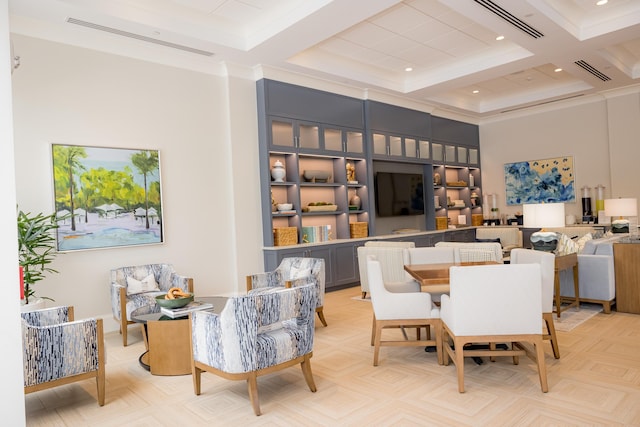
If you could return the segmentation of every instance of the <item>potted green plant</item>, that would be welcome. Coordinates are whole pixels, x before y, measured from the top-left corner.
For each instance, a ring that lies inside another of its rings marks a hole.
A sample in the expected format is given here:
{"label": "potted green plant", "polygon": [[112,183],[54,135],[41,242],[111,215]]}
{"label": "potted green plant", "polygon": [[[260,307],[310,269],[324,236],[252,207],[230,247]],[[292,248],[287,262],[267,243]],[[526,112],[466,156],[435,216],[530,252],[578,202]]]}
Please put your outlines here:
{"label": "potted green plant", "polygon": [[[20,210],[17,216],[19,264],[23,269],[24,291],[24,305],[32,304],[35,297],[35,291],[32,286],[50,273],[58,273],[50,265],[56,257],[55,231],[58,227],[55,214],[45,215],[41,213],[36,214],[26,213]],[[38,297],[47,300],[54,300],[48,297]]]}

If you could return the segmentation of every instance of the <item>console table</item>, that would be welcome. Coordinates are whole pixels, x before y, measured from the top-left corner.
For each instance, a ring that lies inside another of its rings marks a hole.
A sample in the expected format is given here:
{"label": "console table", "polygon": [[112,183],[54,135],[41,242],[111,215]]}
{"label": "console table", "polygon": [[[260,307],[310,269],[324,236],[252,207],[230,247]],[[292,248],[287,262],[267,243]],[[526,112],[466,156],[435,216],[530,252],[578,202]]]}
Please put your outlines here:
{"label": "console table", "polygon": [[[579,293],[578,258],[576,253],[555,257],[554,284],[555,303],[557,318],[561,318],[561,312],[566,310],[574,306],[578,309],[580,304]],[[559,275],[560,271],[572,269],[574,286],[574,292],[575,298],[569,299],[563,298],[560,293],[560,279]],[[569,304],[562,306],[562,301],[569,302]]]}
{"label": "console table", "polygon": [[640,314],[640,240],[631,240],[628,242],[613,243],[616,296],[616,308],[618,312]]}

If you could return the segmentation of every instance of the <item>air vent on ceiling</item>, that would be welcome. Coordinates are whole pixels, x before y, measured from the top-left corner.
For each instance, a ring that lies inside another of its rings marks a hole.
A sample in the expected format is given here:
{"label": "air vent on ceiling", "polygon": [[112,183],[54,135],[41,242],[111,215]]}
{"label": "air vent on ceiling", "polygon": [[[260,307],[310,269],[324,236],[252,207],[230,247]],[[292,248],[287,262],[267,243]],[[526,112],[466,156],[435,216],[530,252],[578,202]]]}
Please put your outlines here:
{"label": "air vent on ceiling", "polygon": [[70,23],[118,35],[168,47],[206,56],[214,56],[213,52],[198,49],[161,40],[137,34],[98,24],[72,18],[68,18],[66,22]]}
{"label": "air vent on ceiling", "polygon": [[578,60],[580,61],[575,61],[574,63],[588,72],[601,80],[606,82],[611,80],[611,78],[606,75],[598,70],[594,67],[585,61],[583,60]]}
{"label": "air vent on ceiling", "polygon": [[508,22],[515,27],[531,36],[536,39],[544,36],[544,34],[518,18],[513,15],[509,12],[490,0],[473,0],[477,3],[504,20]]}
{"label": "air vent on ceiling", "polygon": [[567,100],[584,96],[584,94],[576,94],[578,95],[573,95],[565,97],[547,101],[544,101],[539,103],[512,108],[513,109],[502,110],[501,113],[513,112],[514,111],[531,108],[534,107],[557,102]]}

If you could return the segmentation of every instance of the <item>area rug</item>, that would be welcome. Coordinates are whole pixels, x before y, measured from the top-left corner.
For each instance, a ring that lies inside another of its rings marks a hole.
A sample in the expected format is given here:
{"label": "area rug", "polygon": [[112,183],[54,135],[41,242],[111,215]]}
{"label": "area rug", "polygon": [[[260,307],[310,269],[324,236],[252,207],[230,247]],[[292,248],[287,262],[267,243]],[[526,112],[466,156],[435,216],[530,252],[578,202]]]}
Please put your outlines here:
{"label": "area rug", "polygon": [[[602,306],[595,304],[581,304],[579,312],[574,306],[561,313],[561,317],[559,320],[554,313],[553,317],[556,331],[568,332],[586,321],[602,311]],[[355,296],[350,298],[356,301],[367,302],[371,302],[370,297],[363,298],[360,296]]]}
{"label": "area rug", "polygon": [[594,304],[580,304],[580,310],[578,310],[574,307],[562,312],[559,320],[554,313],[553,318],[555,327],[557,331],[568,332],[586,321],[602,311],[602,306]]}

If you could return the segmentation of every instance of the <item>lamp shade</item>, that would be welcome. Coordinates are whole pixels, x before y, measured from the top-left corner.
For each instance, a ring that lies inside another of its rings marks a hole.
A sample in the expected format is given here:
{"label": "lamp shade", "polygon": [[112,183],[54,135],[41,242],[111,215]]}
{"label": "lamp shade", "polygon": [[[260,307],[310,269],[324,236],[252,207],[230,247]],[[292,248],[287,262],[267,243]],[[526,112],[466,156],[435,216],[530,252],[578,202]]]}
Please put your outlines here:
{"label": "lamp shade", "polygon": [[633,216],[637,216],[637,198],[619,198],[617,199],[605,199],[605,216],[614,217]]}
{"label": "lamp shade", "polygon": [[523,204],[523,213],[524,217],[523,222],[524,227],[533,228],[540,228],[563,227],[565,224],[565,207],[563,203],[549,203],[545,204]]}

